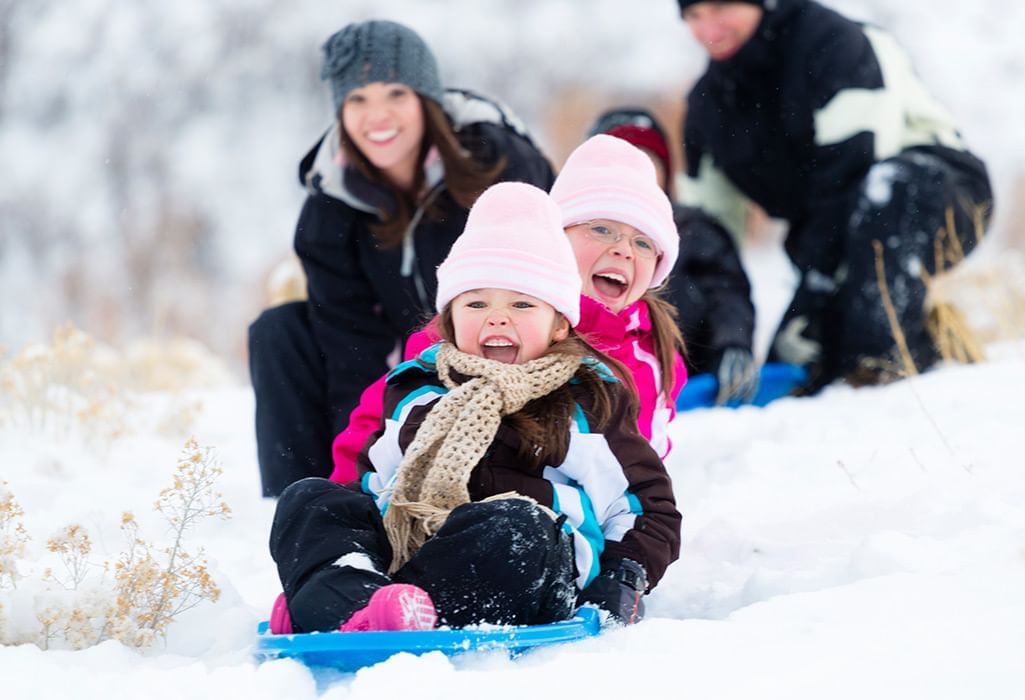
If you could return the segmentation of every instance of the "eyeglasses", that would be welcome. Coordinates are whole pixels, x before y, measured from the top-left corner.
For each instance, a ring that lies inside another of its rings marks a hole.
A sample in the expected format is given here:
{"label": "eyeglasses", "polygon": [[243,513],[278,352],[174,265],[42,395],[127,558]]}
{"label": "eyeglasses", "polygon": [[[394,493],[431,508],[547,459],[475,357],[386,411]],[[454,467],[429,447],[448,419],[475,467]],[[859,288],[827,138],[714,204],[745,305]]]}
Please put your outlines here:
{"label": "eyeglasses", "polygon": [[[570,227],[586,226],[586,232],[592,239],[606,245],[612,245],[620,241],[626,235],[613,225],[603,221],[584,221],[573,225]],[[632,249],[639,258],[654,259],[660,256],[661,252],[651,238],[644,234],[639,233],[628,237]]]}

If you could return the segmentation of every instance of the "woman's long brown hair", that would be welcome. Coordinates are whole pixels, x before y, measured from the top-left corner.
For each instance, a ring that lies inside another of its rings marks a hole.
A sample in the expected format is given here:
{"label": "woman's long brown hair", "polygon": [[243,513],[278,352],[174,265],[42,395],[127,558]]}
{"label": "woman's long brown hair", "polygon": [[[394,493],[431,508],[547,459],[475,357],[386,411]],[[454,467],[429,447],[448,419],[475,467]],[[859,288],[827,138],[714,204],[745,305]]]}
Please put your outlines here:
{"label": "woman's long brown hair", "polygon": [[[494,182],[505,166],[505,156],[492,163],[484,163],[476,159],[468,148],[464,148],[442,107],[433,100],[417,95],[424,120],[424,133],[412,187],[409,191],[399,189],[388,180],[382,171],[372,164],[347,136],[344,127],[340,128],[340,144],[347,162],[351,163],[370,181],[387,187],[395,198],[397,208],[394,215],[387,216],[372,226],[372,232],[384,248],[391,248],[399,244],[424,194],[424,162],[432,146],[436,148],[444,167],[445,188],[458,205],[468,210],[483,191]],[[436,200],[428,207],[427,216],[437,216]],[[341,111],[338,116],[341,122]]]}
{"label": "woman's long brown hair", "polygon": [[[557,465],[563,462],[568,451],[571,427],[576,409],[576,401],[568,383],[544,396],[530,401],[519,411],[506,417],[509,424],[521,437],[519,456],[529,468],[547,464]],[[623,364],[594,348],[571,329],[566,339],[551,344],[544,354],[558,353],[583,358],[593,358],[604,364],[626,385],[628,390],[623,393],[627,402],[624,428],[636,432],[639,404],[629,371]],[[590,410],[595,430],[604,430],[611,420],[614,407],[612,386],[593,365],[583,363],[574,377],[593,400]],[[455,335],[450,303],[442,309],[438,319],[437,332],[443,340],[455,344]]]}

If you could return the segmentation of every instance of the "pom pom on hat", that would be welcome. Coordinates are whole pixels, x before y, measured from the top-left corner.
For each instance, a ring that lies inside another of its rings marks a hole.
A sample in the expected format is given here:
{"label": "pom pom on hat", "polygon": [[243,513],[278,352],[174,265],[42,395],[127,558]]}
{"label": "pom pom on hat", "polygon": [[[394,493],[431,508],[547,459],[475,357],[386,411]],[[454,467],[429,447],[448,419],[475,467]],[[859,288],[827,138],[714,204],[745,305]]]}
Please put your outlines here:
{"label": "pom pom on hat", "polygon": [[579,301],[582,285],[574,253],[561,224],[561,212],[549,195],[542,190],[526,183],[501,182],[484,191],[470,210],[464,231],[456,240],[444,262],[438,268],[436,306],[439,311],[460,294],[476,289],[491,288],[506,289],[530,295],[548,303],[567,318],[573,327],[579,322]]}
{"label": "pom pom on hat", "polygon": [[563,227],[595,219],[605,219],[630,225],[651,238],[662,252],[654,272],[651,287],[658,287],[665,281],[676,262],[679,246],[679,237],[673,217],[672,206],[665,192],[660,188],[653,163],[641,150],[622,139],[600,133],[588,139],[571,153],[551,189],[551,195],[562,211]]}

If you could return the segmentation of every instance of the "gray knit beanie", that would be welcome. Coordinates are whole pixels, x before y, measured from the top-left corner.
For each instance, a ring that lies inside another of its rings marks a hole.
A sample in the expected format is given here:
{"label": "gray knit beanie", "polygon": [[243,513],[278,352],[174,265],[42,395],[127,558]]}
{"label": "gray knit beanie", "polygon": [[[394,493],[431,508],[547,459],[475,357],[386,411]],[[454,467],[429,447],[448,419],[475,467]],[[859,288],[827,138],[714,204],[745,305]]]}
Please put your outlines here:
{"label": "gray knit beanie", "polygon": [[330,80],[336,115],[346,96],[353,89],[375,82],[403,83],[420,95],[442,104],[443,89],[434,55],[418,34],[403,25],[390,21],[373,20],[348,25],[331,36],[323,46],[324,58],[320,79]]}

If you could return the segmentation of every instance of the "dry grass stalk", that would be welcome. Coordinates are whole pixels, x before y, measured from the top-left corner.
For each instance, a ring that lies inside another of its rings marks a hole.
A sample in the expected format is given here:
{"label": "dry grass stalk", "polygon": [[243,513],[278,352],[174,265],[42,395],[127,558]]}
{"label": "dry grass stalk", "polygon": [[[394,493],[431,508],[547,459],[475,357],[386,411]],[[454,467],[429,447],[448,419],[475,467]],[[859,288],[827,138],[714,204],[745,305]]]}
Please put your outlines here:
{"label": "dry grass stalk", "polygon": [[[935,274],[931,274],[924,267],[920,274],[927,291],[925,305],[925,324],[943,360],[967,364],[985,361],[984,342],[953,298],[967,287],[995,290],[1004,285],[1000,273],[992,272],[973,276],[963,271],[964,249],[957,235],[953,208],[948,208],[945,213],[945,226],[940,228],[935,235],[933,249]],[[989,341],[1025,336],[1025,292],[1015,293],[1010,289],[1007,294],[991,292],[987,301],[996,302],[996,316],[1000,329]],[[901,374],[908,377],[917,373],[891,299],[885,278],[882,244],[876,240],[874,244],[876,272],[885,310],[903,367]],[[985,207],[973,206],[968,209],[974,224],[974,233],[977,243],[984,237]],[[877,367],[877,371],[889,373],[893,368]]]}
{"label": "dry grass stalk", "polygon": [[985,361],[985,352],[975,334],[953,302],[945,298],[935,280],[927,271],[923,270],[923,277],[931,303],[927,312],[926,326],[944,360],[967,364]]}
{"label": "dry grass stalk", "polygon": [[989,258],[982,264],[973,265],[968,269],[958,269],[955,274],[945,274],[934,278],[931,282],[930,294],[957,309],[972,309],[973,313],[963,316],[978,344],[982,346],[1000,341],[1025,338],[1025,256],[1010,250],[995,258]]}
{"label": "dry grass stalk", "polygon": [[[934,239],[934,268],[937,272],[934,277],[924,268],[921,275],[927,290],[926,303],[926,326],[943,360],[967,364],[985,361],[985,352],[982,344],[952,299],[951,288],[956,286],[951,268],[963,262],[965,257],[964,250],[957,235],[953,208],[948,208],[945,213],[946,226],[938,230]],[[978,206],[971,207],[976,243],[980,243],[984,235],[985,208]]]}
{"label": "dry grass stalk", "polygon": [[881,294],[882,300],[889,324],[903,364],[903,372],[905,376],[916,376],[918,372],[907,345],[906,340],[890,295],[885,275],[885,267],[883,257],[883,246],[879,240],[873,240],[872,243],[875,255],[875,264],[877,279]]}

